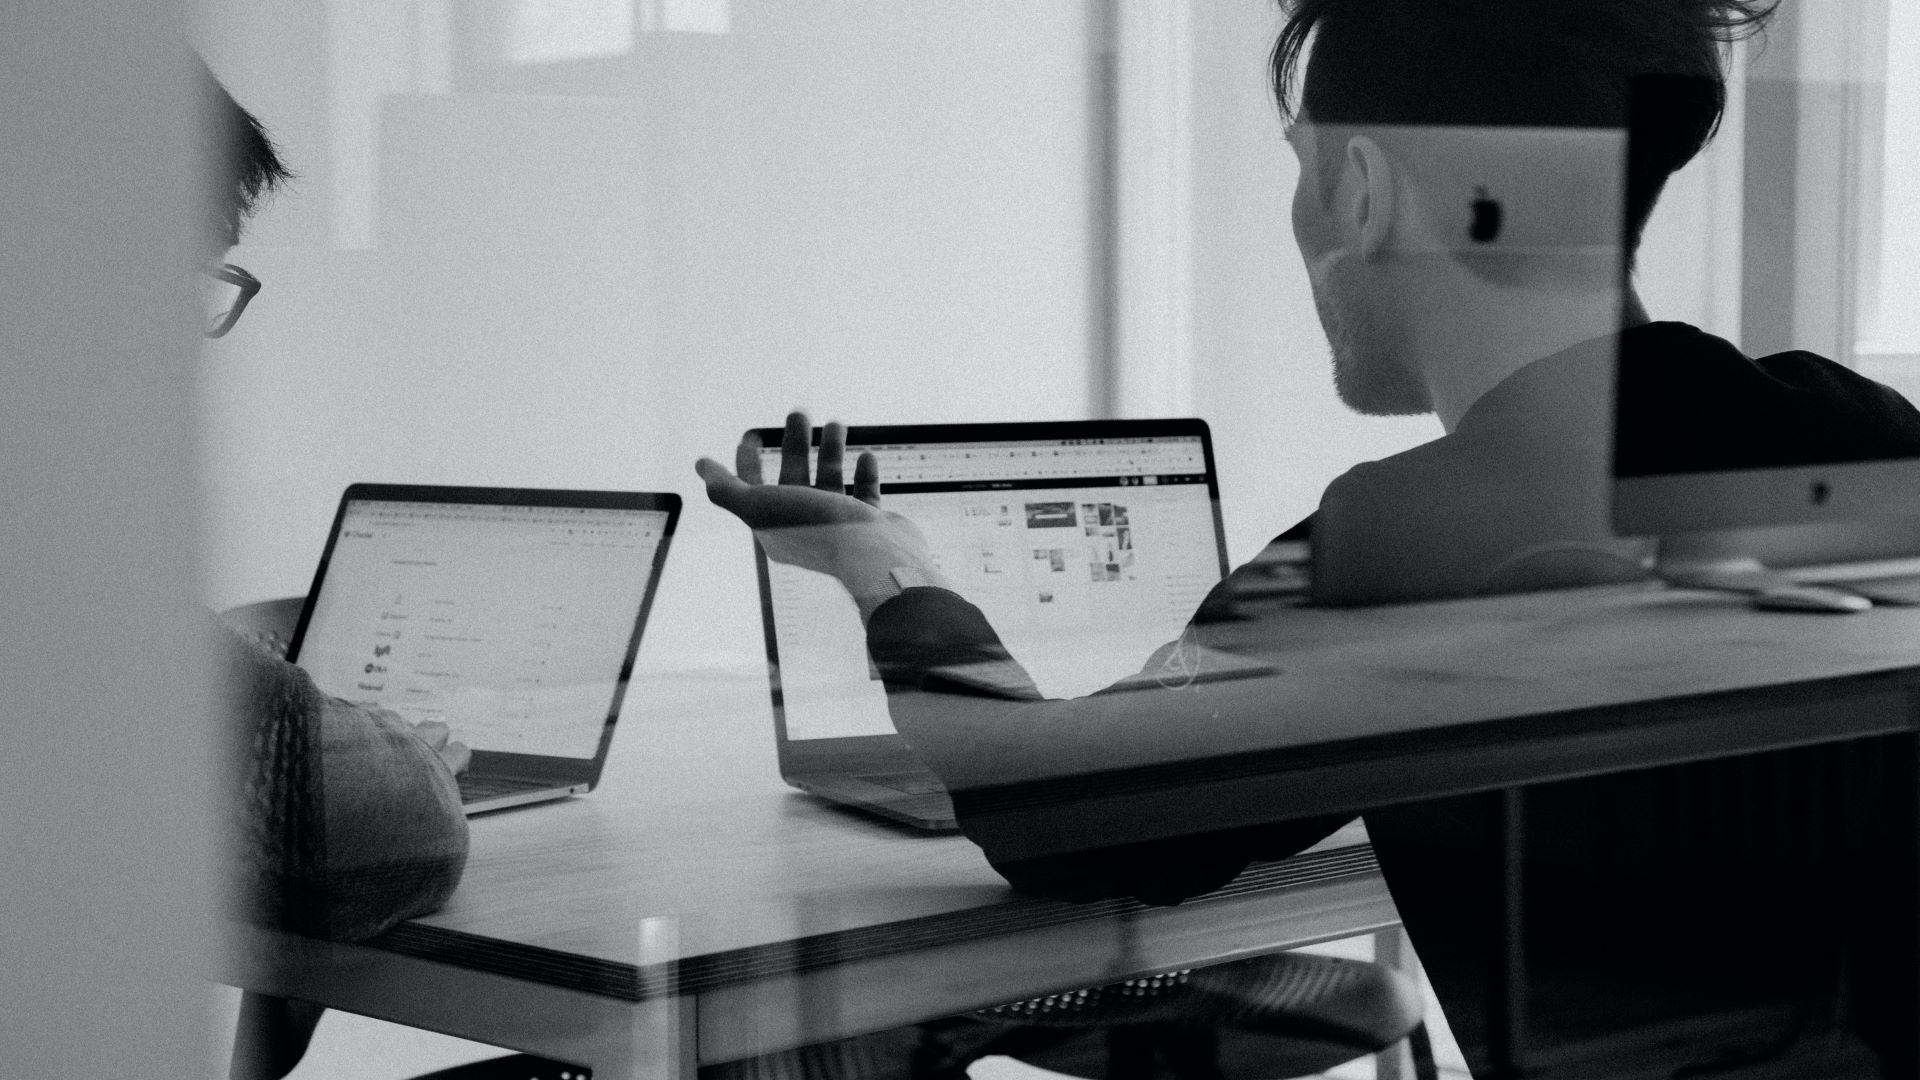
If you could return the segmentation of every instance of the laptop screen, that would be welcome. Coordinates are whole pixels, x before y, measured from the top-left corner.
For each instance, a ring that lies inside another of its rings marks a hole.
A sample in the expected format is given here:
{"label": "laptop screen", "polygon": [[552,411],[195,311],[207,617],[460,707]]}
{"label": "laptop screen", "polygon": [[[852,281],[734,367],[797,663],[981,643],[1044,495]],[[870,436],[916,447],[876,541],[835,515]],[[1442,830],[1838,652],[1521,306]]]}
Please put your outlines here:
{"label": "laptop screen", "polygon": [[[1136,671],[1154,649],[1177,636],[1225,568],[1203,433],[1125,437],[862,443],[856,428],[849,435],[849,462],[859,450],[874,452],[879,461],[885,507],[919,524],[942,573],[987,617],[1048,696],[1081,696]],[[768,563],[767,604],[773,625],[785,727],[789,740],[892,734],[883,687],[874,676],[854,603],[833,579],[811,571]],[[763,448],[763,475],[779,475],[779,448]]]}
{"label": "laptop screen", "polygon": [[358,703],[386,707],[411,722],[442,721],[472,749],[580,759],[594,759],[623,681],[660,546],[670,528],[669,511],[569,506],[389,501],[347,498],[296,657],[324,692]]}

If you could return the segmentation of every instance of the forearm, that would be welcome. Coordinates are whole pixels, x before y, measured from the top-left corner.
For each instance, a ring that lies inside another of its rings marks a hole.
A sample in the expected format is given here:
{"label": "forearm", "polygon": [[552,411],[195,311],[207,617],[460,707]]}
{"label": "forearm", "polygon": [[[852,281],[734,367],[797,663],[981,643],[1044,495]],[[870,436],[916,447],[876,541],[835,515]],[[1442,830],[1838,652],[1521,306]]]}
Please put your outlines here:
{"label": "forearm", "polygon": [[[224,722],[229,780],[227,851],[233,915],[279,929],[345,940],[369,937],[403,919],[435,909],[450,895],[464,866],[468,837],[451,775],[425,743],[347,704],[325,698],[302,671],[222,631],[217,631],[224,645]],[[298,1002],[247,994],[239,1020],[232,1063],[234,1080],[274,1080],[292,1070],[302,1057],[321,1009]]]}
{"label": "forearm", "polygon": [[348,940],[372,936],[406,919],[440,908],[454,892],[467,859],[469,836],[456,781],[443,760],[397,718],[334,700],[327,703],[321,724],[325,783],[328,883],[332,936]]}
{"label": "forearm", "polygon": [[[1082,842],[1060,840],[1076,832],[1068,807],[1047,810],[1044,803],[1076,781],[1099,788],[1101,776],[1125,761],[1172,761],[1193,754],[1227,703],[1216,687],[1192,683],[1108,692],[1071,700],[1044,700],[977,609],[943,590],[914,590],[878,609],[869,623],[869,648],[888,686],[888,704],[897,729],[950,788],[961,827],[1009,882],[1025,891],[1080,901],[1119,896],[1170,904],[1224,885],[1252,859],[1282,857],[1304,849],[1339,827],[1345,818],[1235,824],[1230,828],[1190,802],[1173,818],[1155,811],[1104,813]],[[1155,793],[1154,806],[1182,802],[1177,791]],[[1150,659],[1148,669],[1157,669],[1174,642]],[[1033,802],[1039,796],[1041,809],[1004,810]]]}
{"label": "forearm", "polygon": [[444,903],[457,882],[467,854],[467,828],[454,780],[439,756],[401,723],[326,697],[303,671],[226,634],[226,712],[232,778],[229,847],[237,917],[279,928],[344,940],[363,938]]}

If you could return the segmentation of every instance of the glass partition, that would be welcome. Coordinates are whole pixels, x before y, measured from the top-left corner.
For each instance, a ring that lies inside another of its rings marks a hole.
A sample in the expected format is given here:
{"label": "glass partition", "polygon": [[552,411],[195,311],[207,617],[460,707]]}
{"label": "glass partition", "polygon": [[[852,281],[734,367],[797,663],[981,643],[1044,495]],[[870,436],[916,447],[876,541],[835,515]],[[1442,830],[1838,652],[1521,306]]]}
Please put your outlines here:
{"label": "glass partition", "polygon": [[[1611,71],[1569,88],[1558,66],[1639,52],[1576,47],[1531,16],[1464,35],[1415,4],[1412,26],[1290,39],[1323,68],[1270,66],[1283,15],[1270,4],[829,0],[331,0],[304,6],[201,0],[196,45],[236,99],[267,125],[293,173],[217,263],[251,292],[201,358],[209,601],[268,645],[291,639],[307,675],[247,651],[241,696],[306,703],[319,718],[254,740],[256,775],[308,795],[238,823],[249,842],[288,844],[291,876],[250,882],[295,917],[240,941],[257,988],[628,1075],[671,1076],[800,1048],[886,1076],[939,1056],[948,1077],[982,1056],[1072,1070],[1112,1051],[1219,1059],[1241,1034],[1265,1071],[1401,1076],[1432,1035],[1444,1063],[1516,1065],[1526,1052],[1522,884],[1574,897],[1627,894],[1658,855],[1704,906],[1724,801],[1691,833],[1690,772],[1585,789],[1589,776],[1685,761],[1619,735],[1676,696],[1748,690],[1631,617],[1747,649],[1706,602],[1657,609],[1647,543],[1609,528],[1615,359],[1727,358],[1844,304],[1762,264],[1769,144],[1825,146],[1831,86],[1709,36],[1692,43],[1730,73],[1721,139],[1667,177],[1635,175]],[[510,764],[574,797],[469,818],[451,774]],[[1659,911],[1546,955],[1574,966],[1554,992],[1606,984]],[[345,901],[434,879],[440,894],[392,926],[333,922]],[[1876,297],[1899,272],[1902,180],[1879,174]],[[396,751],[436,779],[428,800],[362,804]],[[1408,896],[1436,954],[1463,1056],[1400,928]],[[591,637],[594,675],[556,688],[542,651]],[[1450,73],[1436,34],[1467,50],[1546,37],[1539,64],[1518,46]],[[568,705],[568,739],[511,731],[542,700]],[[400,850],[429,818],[445,829],[431,866]],[[1889,86],[1883,111],[1891,155],[1907,99]],[[1537,832],[1521,830],[1526,785],[1546,788]],[[1899,316],[1884,302],[1860,323],[1897,338]],[[1565,1047],[1632,1032],[1549,1031]],[[1826,43],[1797,21],[1780,41]]]}

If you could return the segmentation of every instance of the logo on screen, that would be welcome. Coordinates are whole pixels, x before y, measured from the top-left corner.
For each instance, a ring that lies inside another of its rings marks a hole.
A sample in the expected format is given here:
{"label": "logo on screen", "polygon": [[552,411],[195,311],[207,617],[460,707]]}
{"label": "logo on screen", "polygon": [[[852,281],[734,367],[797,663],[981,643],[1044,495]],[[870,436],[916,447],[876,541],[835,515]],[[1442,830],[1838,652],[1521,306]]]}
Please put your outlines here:
{"label": "logo on screen", "polygon": [[1476,199],[1471,204],[1472,217],[1468,235],[1477,243],[1489,243],[1497,239],[1503,220],[1503,209],[1499,202],[1491,198],[1486,187],[1476,187]]}

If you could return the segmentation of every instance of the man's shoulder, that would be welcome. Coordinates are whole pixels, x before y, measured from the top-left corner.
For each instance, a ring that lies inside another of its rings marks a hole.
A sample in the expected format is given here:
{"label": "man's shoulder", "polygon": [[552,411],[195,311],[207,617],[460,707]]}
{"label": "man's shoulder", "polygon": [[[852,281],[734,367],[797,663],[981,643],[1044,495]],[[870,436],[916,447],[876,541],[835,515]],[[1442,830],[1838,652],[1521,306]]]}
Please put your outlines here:
{"label": "man's shoulder", "polygon": [[1325,603],[1367,603],[1452,597],[1490,592],[1621,580],[1637,571],[1617,546],[1608,524],[1606,471],[1612,416],[1605,399],[1615,352],[1610,342],[1586,342],[1522,368],[1483,395],[1446,435],[1384,459],[1355,466],[1327,486],[1321,501],[1314,534],[1314,596]]}
{"label": "man's shoulder", "polygon": [[1683,324],[1664,322],[1623,334],[1620,358],[1618,464],[1623,473],[1635,475],[1820,464],[1920,455],[1920,413],[1899,393],[1832,360],[1804,350],[1789,350],[1753,359],[1725,340]]}

